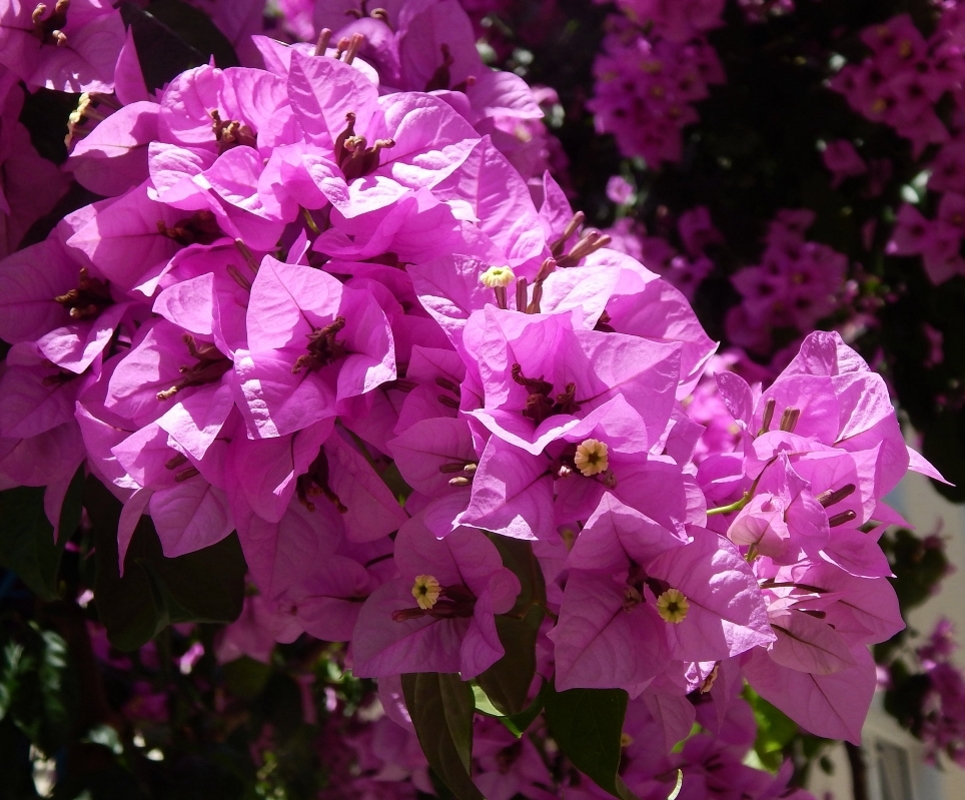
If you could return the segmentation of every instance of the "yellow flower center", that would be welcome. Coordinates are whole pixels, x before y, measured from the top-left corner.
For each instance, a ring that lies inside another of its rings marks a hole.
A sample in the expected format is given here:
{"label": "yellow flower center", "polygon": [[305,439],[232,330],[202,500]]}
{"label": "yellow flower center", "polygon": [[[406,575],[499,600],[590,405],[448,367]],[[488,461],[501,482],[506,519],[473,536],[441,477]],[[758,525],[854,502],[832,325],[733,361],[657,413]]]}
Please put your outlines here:
{"label": "yellow flower center", "polygon": [[480,280],[482,284],[488,288],[504,288],[508,286],[515,280],[515,276],[512,270],[509,266],[498,267],[494,266],[488,269],[481,275]]}
{"label": "yellow flower center", "polygon": [[432,608],[437,602],[442,590],[441,586],[437,579],[431,575],[420,575],[416,577],[412,590],[412,593],[421,609],[428,610]]}
{"label": "yellow flower center", "polygon": [[657,610],[661,618],[667,622],[675,624],[682,622],[685,618],[689,609],[689,602],[683,593],[676,589],[668,589],[657,598]]}
{"label": "yellow flower center", "polygon": [[608,469],[608,444],[595,439],[586,439],[578,446],[574,458],[574,463],[583,475],[589,477],[604,472]]}

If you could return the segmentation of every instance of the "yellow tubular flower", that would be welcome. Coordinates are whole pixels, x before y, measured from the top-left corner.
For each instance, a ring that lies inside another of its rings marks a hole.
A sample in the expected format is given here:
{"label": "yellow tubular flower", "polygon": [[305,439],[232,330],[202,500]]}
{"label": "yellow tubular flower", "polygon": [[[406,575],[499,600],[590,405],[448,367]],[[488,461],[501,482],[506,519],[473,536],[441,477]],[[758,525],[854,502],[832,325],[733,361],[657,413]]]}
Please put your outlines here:
{"label": "yellow tubular flower", "polygon": [[657,609],[658,613],[662,619],[669,623],[677,624],[681,622],[686,618],[689,608],[689,602],[683,593],[676,589],[668,589],[657,598]]}
{"label": "yellow tubular flower", "polygon": [[576,466],[584,476],[589,477],[604,472],[608,469],[608,445],[595,439],[587,439],[578,445],[574,460]]}
{"label": "yellow tubular flower", "polygon": [[437,602],[442,590],[441,586],[437,579],[431,575],[420,575],[416,577],[412,590],[412,593],[421,609],[428,610],[432,608]]}
{"label": "yellow tubular flower", "polygon": [[480,277],[481,283],[488,288],[504,288],[508,286],[515,280],[515,276],[512,270],[509,266],[498,267],[494,266],[486,270]]}

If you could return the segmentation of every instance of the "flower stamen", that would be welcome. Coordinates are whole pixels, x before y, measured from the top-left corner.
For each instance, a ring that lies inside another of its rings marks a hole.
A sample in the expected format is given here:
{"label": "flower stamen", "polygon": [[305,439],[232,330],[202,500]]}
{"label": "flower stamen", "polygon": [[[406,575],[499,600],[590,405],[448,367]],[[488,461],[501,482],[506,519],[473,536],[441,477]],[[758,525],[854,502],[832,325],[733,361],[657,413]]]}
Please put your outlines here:
{"label": "flower stamen", "polygon": [[415,578],[414,586],[411,591],[421,609],[428,610],[435,606],[442,592],[442,587],[438,580],[432,575],[420,575]]}
{"label": "flower stamen", "polygon": [[589,438],[577,446],[574,462],[576,466],[583,475],[589,477],[605,472],[608,468],[608,445],[596,439]]}
{"label": "flower stamen", "polygon": [[657,599],[656,605],[658,613],[663,620],[669,623],[678,624],[685,619],[689,610],[689,602],[684,594],[678,590],[671,588],[662,593]]}
{"label": "flower stamen", "polygon": [[502,309],[508,309],[508,304],[507,287],[515,280],[515,276],[512,270],[509,266],[501,266],[503,267],[492,266],[485,271],[480,277],[480,282],[486,287],[494,290],[497,306]]}

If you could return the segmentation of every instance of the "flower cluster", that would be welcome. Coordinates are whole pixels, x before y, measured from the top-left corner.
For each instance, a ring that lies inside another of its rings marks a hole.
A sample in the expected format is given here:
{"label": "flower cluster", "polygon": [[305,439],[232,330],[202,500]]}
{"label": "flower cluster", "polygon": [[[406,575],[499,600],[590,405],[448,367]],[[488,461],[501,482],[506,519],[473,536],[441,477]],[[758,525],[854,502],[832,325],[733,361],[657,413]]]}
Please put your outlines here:
{"label": "flower cluster", "polygon": [[846,65],[832,80],[831,87],[844,95],[853,109],[868,118],[891,126],[902,136],[911,140],[916,157],[930,144],[948,140],[948,132],[937,115],[934,106],[946,92],[956,89],[965,75],[965,62],[960,51],[961,30],[960,11],[943,14],[938,29],[927,41],[906,13],[862,31],[861,38],[871,51],[871,55],[859,64]]}
{"label": "flower cluster", "polygon": [[[961,46],[965,40],[965,11],[955,3],[943,7],[935,32],[926,40],[906,14],[865,30],[860,37],[873,53],[859,65],[847,65],[831,82],[832,87],[844,94],[853,108],[865,116],[894,128],[899,134],[911,140],[915,157],[920,157],[928,145],[940,145],[936,156],[922,166],[926,173],[933,219],[926,216],[929,210],[909,203],[902,204],[887,250],[894,255],[920,256],[930,280],[937,285],[965,271],[965,265],[959,252],[964,229],[962,210],[965,205],[962,194],[963,158],[961,101],[965,64]],[[850,142],[840,141],[828,146],[824,160],[835,175],[834,186],[846,178],[868,172],[868,168]],[[955,110],[945,125],[937,113],[937,103],[950,95]],[[872,175],[880,165],[870,164]]]}
{"label": "flower cluster", "polygon": [[768,353],[774,348],[773,332],[779,329],[792,329],[795,341],[803,333],[813,329],[817,321],[829,315],[842,300],[848,264],[845,256],[822,244],[805,240],[805,233],[814,221],[814,213],[807,210],[782,210],[777,213],[765,237],[766,247],[761,257],[761,265],[742,268],[730,279],[742,297],[741,304],[731,309],[727,317],[727,333],[732,342],[753,352]]}
{"label": "flower cluster", "polygon": [[[202,550],[237,532],[257,595],[218,645],[220,655],[266,656],[272,644],[304,635],[349,644],[348,664],[357,678],[375,678],[388,716],[408,726],[400,676],[431,671],[476,679],[513,653],[500,628],[536,613],[530,690],[623,689],[631,696],[624,780],[641,794],[667,796],[667,775],[686,766],[689,798],[737,785],[753,799],[784,796],[788,775],[769,777],[741,765],[753,737],[741,681],[815,734],[857,741],[876,678],[867,647],[903,628],[876,533],[899,517],[881,501],[908,469],[938,474],[904,444],[884,383],[836,334],[812,334],[778,380],[765,390],[723,370],[716,376],[730,434],[706,439],[693,396],[716,349],[680,290],[608,243],[520,143],[541,112],[522,80],[481,67],[466,14],[451,0],[439,0],[328,22],[336,4],[317,4],[318,41],[294,46],[255,36],[265,68],[198,66],[151,95],[128,52],[116,110],[76,144],[67,166],[81,184],[106,198],[68,213],[46,239],[0,260],[0,338],[12,345],[0,374],[0,477],[5,485],[47,486],[48,516],[55,521],[70,479],[83,462],[123,503],[117,534],[121,570],[140,517],[149,514],[168,559]],[[845,260],[827,247],[804,242],[809,215],[784,211],[771,228],[763,266],[745,270],[750,331],[785,322],[804,329],[830,310]],[[645,91],[674,130],[653,136],[647,158],[674,160],[687,107],[720,72],[712,51],[680,26],[675,3],[657,3],[664,37],[650,42],[626,26],[612,33],[647,84]],[[545,760],[492,723],[480,725],[477,780],[491,796],[553,797]],[[701,262],[719,234],[700,207],[678,222],[687,257]],[[411,737],[392,732],[400,757],[365,770],[412,777],[408,790],[429,788]],[[689,3],[690,21],[716,18],[721,3]],[[509,540],[532,557],[529,573],[503,554]],[[708,733],[690,738],[681,754],[669,752],[699,722]],[[595,796],[585,781],[566,796]]]}
{"label": "flower cluster", "polygon": [[725,4],[724,0],[635,0],[618,0],[617,5],[626,16],[637,24],[651,26],[658,37],[674,42],[684,42],[701,35],[701,34],[722,24],[721,16]]}
{"label": "flower cluster", "polygon": [[[603,48],[594,65],[595,85],[594,96],[586,105],[594,114],[598,132],[614,134],[621,153],[628,157],[639,156],[652,166],[680,160],[682,152],[681,130],[698,119],[693,103],[708,96],[708,85],[724,82],[725,76],[715,51],[702,36],[689,39],[694,17],[677,15],[688,3],[655,3],[650,5],[674,12],[661,24],[656,24],[647,34],[632,17],[610,16]],[[703,7],[707,3],[691,3]]]}
{"label": "flower cluster", "polygon": [[941,618],[926,643],[915,650],[924,674],[928,680],[928,686],[922,698],[917,734],[925,745],[927,763],[936,763],[940,753],[944,753],[957,764],[965,766],[965,678],[962,673],[952,662],[952,658],[958,647],[953,638],[954,628],[949,620]]}
{"label": "flower cluster", "polygon": [[[806,339],[799,354],[770,388],[758,396],[738,376],[718,376],[722,397],[744,433],[743,454],[705,459],[698,473],[709,496],[721,501],[741,493],[732,506],[720,506],[727,522],[719,525],[730,540],[747,548],[762,588],[769,594],[768,613],[779,640],[768,650],[756,648],[741,660],[746,678],[759,693],[807,727],[819,723],[826,735],[853,740],[859,733],[847,719],[857,703],[868,703],[874,690],[873,665],[865,644],[885,640],[902,628],[894,592],[881,578],[890,574],[890,567],[876,540],[885,524],[900,520],[880,499],[900,480],[905,468],[898,463],[937,477],[925,460],[905,448],[884,383],[833,334],[813,334]],[[836,410],[825,417],[816,410],[824,403]],[[849,674],[855,677],[845,692],[840,691]]]}

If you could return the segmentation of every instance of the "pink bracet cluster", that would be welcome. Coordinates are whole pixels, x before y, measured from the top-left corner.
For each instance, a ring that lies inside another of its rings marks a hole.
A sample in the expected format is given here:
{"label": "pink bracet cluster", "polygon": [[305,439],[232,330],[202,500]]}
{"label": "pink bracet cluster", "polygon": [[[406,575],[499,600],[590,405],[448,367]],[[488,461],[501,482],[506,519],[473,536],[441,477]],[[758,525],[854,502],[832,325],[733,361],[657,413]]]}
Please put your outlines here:
{"label": "pink bracet cluster", "polygon": [[925,757],[928,763],[936,763],[940,753],[944,753],[957,764],[965,767],[965,678],[960,670],[951,661],[959,646],[954,639],[954,627],[949,620],[943,618],[938,621],[927,643],[917,649],[916,654],[923,670],[929,681],[929,686],[922,699],[920,736],[925,746]]}
{"label": "pink bracet cluster", "polygon": [[[622,154],[628,157],[642,157],[653,168],[663,162],[679,162],[682,152],[682,129],[699,118],[692,104],[708,96],[708,86],[725,81],[725,74],[714,50],[703,36],[679,35],[689,27],[654,25],[650,28],[641,28],[639,19],[614,15],[607,19],[608,32],[603,43],[603,50],[594,64],[595,85],[594,96],[586,105],[594,113],[596,129],[602,133],[612,133]],[[687,4],[661,3],[661,7],[676,8]]]}
{"label": "pink bracet cluster", "polygon": [[950,121],[951,133],[940,140],[940,148],[932,161],[924,166],[930,173],[926,188],[937,197],[934,215],[931,219],[914,205],[905,202],[899,210],[894,231],[887,247],[887,252],[899,255],[915,255],[921,257],[926,272],[933,283],[940,284],[954,276],[965,273],[965,263],[960,254],[961,241],[965,233],[965,198],[962,194],[962,181],[965,176],[965,146],[962,107],[962,79],[965,74],[965,13],[956,5],[946,5],[939,26],[929,43],[936,42],[932,47],[933,70],[947,77],[941,87],[943,91],[951,91],[956,107]]}
{"label": "pink bracet cluster", "polygon": [[617,0],[617,6],[628,18],[638,25],[652,28],[657,36],[675,42],[685,42],[723,24],[721,17],[725,4],[725,0]]}
{"label": "pink bracet cluster", "polygon": [[825,245],[805,240],[805,233],[814,221],[814,212],[803,209],[778,211],[765,238],[766,246],[759,266],[744,267],[731,278],[732,282],[742,297],[742,302],[729,311],[726,322],[728,337],[735,344],[752,352],[768,353],[773,349],[772,332],[779,328],[789,328],[803,333],[813,329],[816,322],[832,313],[842,301],[848,264],[845,256]]}
{"label": "pink bracet cluster", "polygon": [[[358,53],[367,37],[323,37],[317,46],[255,40],[267,69],[200,67],[184,72],[153,98],[127,75],[120,108],[77,145],[68,165],[81,182],[109,197],[67,215],[48,238],[0,261],[0,338],[12,344],[0,377],[0,477],[5,485],[47,485],[48,513],[54,520],[69,479],[83,461],[125,503],[118,533],[121,564],[139,517],[150,514],[167,557],[194,552],[237,531],[258,596],[220,648],[264,655],[266,640],[291,641],[302,633],[348,643],[355,675],[378,678],[387,712],[401,718],[399,674],[432,670],[475,678],[505,655],[494,620],[515,605],[521,586],[493,543],[499,535],[530,542],[547,582],[547,619],[537,644],[538,672],[558,688],[621,688],[630,692],[641,742],[659,729],[667,748],[689,732],[699,713],[719,723],[747,713],[736,689],[743,679],[814,734],[856,741],[876,679],[866,644],[885,640],[903,626],[875,532],[898,517],[880,501],[909,468],[936,476],[929,464],[905,447],[883,382],[836,334],[812,334],[784,374],[765,393],[726,371],[718,377],[722,397],[739,431],[735,448],[693,459],[704,431],[685,408],[715,350],[682,293],[586,227],[548,173],[536,195],[486,130],[503,112],[526,120],[531,101],[513,77],[487,73],[427,22],[432,46],[374,52],[373,61],[397,51],[400,83],[392,85]],[[694,737],[683,755],[692,764],[726,763],[749,797],[774,797],[783,789],[739,766],[749,741]],[[772,232],[773,244],[826,269],[834,258],[795,239],[807,225],[799,215]],[[668,764],[646,747],[630,778],[644,790]],[[714,228],[699,212],[686,224],[687,250],[703,251]],[[452,5],[442,1],[427,12],[451,20]]]}
{"label": "pink bracet cluster", "polygon": [[[935,217],[929,218],[914,204],[904,203],[898,212],[896,226],[886,249],[890,254],[920,256],[929,277],[936,285],[965,272],[965,264],[959,252],[965,228],[965,199],[960,192],[965,171],[965,145],[963,141],[962,82],[965,77],[965,11],[957,3],[942,4],[938,25],[933,35],[926,40],[907,15],[900,15],[862,32],[862,39],[873,52],[862,64],[845,66],[831,82],[831,87],[845,94],[852,107],[868,118],[881,121],[912,141],[914,155],[919,158],[929,144],[940,146],[935,158],[921,166],[930,173],[926,187],[937,196]],[[850,142],[842,141],[829,144],[824,154],[826,166],[835,174],[834,186],[849,177],[870,171],[872,183],[882,164],[866,165]],[[955,105],[947,126],[937,117],[936,104],[949,94]]]}
{"label": "pink bracet cluster", "polygon": [[844,66],[830,82],[831,87],[845,96],[852,108],[866,117],[890,125],[901,135],[911,140],[916,158],[928,144],[945,142],[950,136],[937,115],[934,106],[945,93],[956,89],[965,75],[965,59],[961,50],[962,36],[960,21],[961,11],[943,13],[941,25],[927,41],[906,13],[862,31],[861,40],[871,49],[871,55],[861,63]]}

